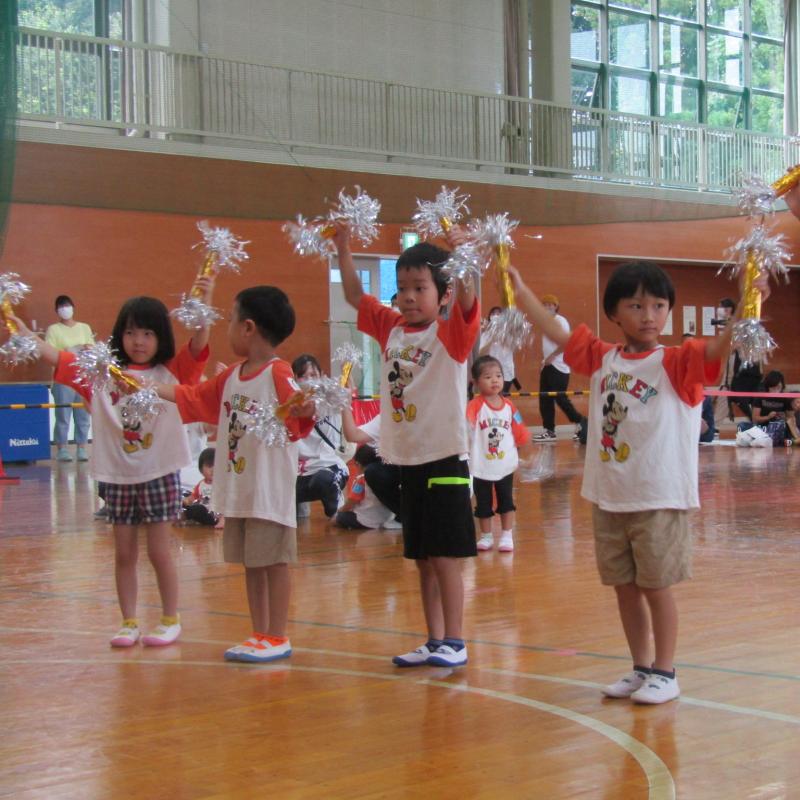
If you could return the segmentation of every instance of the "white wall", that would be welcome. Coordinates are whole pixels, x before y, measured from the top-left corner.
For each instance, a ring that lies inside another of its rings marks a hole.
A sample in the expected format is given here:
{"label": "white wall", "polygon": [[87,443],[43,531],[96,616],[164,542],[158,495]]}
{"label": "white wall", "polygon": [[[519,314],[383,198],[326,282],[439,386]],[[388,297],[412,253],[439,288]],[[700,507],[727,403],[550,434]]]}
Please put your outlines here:
{"label": "white wall", "polygon": [[503,91],[502,0],[300,0],[170,0],[170,45],[181,48],[195,35],[209,55],[271,65],[348,74],[422,86],[493,93]]}

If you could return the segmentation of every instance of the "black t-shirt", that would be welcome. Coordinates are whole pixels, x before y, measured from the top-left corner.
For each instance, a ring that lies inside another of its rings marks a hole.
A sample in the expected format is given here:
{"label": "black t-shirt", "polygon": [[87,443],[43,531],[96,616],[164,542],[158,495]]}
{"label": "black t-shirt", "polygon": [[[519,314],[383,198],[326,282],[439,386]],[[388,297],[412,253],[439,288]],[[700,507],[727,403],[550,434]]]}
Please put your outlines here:
{"label": "black t-shirt", "polygon": [[[792,410],[792,399],[776,397],[777,398],[753,398],[753,404],[754,408],[759,408],[761,416],[765,416],[773,411],[777,412],[776,418],[785,418],[788,413]],[[763,387],[761,390],[764,391]]]}

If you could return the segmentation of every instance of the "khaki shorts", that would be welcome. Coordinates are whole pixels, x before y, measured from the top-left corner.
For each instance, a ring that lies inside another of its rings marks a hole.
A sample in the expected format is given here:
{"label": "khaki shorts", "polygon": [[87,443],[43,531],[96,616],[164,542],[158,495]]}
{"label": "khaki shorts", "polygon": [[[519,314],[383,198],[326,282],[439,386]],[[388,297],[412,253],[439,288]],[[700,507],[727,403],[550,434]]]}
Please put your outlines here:
{"label": "khaki shorts", "polygon": [[253,518],[235,518],[225,517],[223,538],[223,551],[225,563],[242,563],[245,567],[264,567],[282,563],[294,563],[297,559],[296,527],[288,527],[272,521]]}
{"label": "khaki shorts", "polygon": [[688,521],[688,511],[671,509],[634,512],[607,512],[594,505],[593,516],[596,560],[602,584],[615,586],[633,583],[643,588],[658,589],[667,587],[692,577],[691,560],[692,544]]}

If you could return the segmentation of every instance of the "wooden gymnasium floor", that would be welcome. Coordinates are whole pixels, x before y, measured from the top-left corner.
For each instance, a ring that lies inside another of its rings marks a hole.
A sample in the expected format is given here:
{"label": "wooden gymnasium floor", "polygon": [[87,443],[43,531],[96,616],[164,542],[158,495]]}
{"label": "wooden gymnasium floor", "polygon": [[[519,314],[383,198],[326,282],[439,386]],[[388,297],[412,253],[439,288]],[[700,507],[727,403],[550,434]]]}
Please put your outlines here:
{"label": "wooden gymnasium floor", "polygon": [[[109,527],[92,519],[93,497],[86,465],[55,463],[9,469],[23,478],[20,486],[0,488],[0,699],[0,797],[27,798],[593,798],[800,799],[800,651],[798,493],[800,450],[752,451],[720,446],[701,449],[702,511],[696,516],[696,579],[677,590],[682,616],[678,666],[683,695],[679,701],[651,708],[602,699],[598,687],[629,667],[612,593],[599,585],[595,571],[587,506],[579,499],[582,448],[563,440],[554,446],[556,479],[518,489],[517,552],[483,554],[465,565],[470,665],[457,671],[393,669],[388,657],[418,645],[424,636],[413,566],[401,559],[398,533],[342,533],[327,527],[317,507],[300,528],[290,630],[295,652],[290,661],[262,667],[223,663],[222,651],[249,632],[241,571],[222,562],[220,534],[197,528],[175,529],[174,550],[180,568],[184,638],[173,648],[112,651],[106,642],[118,624]],[[153,575],[145,561],[140,572],[141,616],[148,625],[159,616]]]}

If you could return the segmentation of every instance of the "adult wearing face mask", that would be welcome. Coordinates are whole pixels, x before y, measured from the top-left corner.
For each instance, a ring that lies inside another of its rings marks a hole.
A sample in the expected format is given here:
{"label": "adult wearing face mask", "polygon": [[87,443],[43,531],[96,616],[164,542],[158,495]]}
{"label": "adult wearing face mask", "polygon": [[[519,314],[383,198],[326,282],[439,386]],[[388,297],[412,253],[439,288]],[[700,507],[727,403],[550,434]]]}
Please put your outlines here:
{"label": "adult wearing face mask", "polygon": [[[74,318],[74,304],[69,296],[61,295],[55,299],[55,309],[60,321],[49,326],[46,332],[46,342],[60,350],[79,351],[85,347],[94,343],[94,337],[90,327],[85,323],[77,322]],[[72,461],[72,456],[68,447],[69,423],[71,417],[74,421],[77,461],[88,461],[87,445],[91,417],[85,408],[74,408],[64,407],[55,409],[54,439],[58,448],[56,457],[58,461]],[[74,390],[66,386],[54,383],[51,390],[56,405],[84,402]]]}

